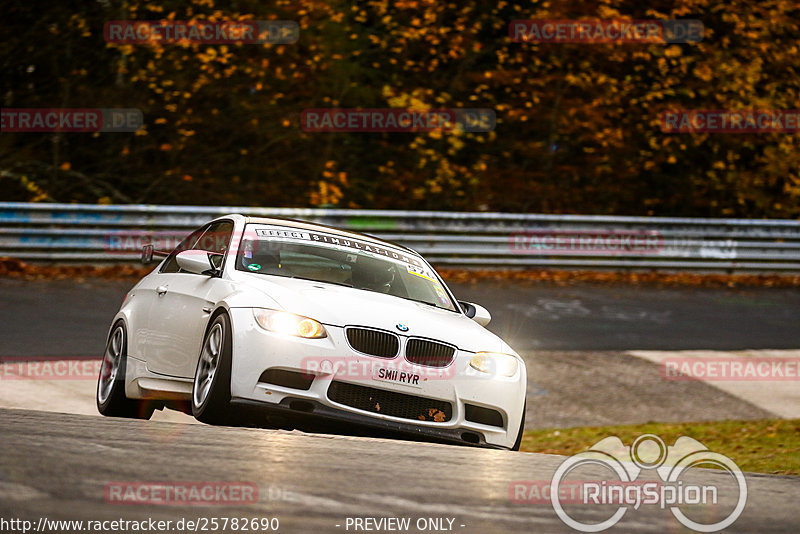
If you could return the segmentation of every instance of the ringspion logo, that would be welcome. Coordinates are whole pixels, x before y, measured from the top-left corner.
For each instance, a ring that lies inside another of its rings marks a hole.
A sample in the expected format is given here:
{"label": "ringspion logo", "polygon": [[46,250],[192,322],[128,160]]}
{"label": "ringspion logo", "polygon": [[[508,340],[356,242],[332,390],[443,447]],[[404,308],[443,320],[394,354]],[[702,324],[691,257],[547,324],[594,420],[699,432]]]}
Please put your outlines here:
{"label": "ringspion logo", "polygon": [[[617,524],[630,509],[637,510],[643,505],[656,505],[663,509],[667,508],[683,526],[699,532],[715,532],[725,529],[735,522],[744,510],[747,499],[747,485],[744,475],[734,461],[722,454],[713,452],[693,438],[681,437],[671,446],[666,446],[661,438],[651,433],[637,437],[631,446],[625,446],[618,437],[612,436],[598,442],[588,450],[566,459],[557,469],[552,479],[549,492],[551,503],[561,521],[579,532],[598,532],[606,530]],[[568,513],[563,507],[561,485],[569,482],[566,477],[584,467],[597,467],[608,468],[618,480],[610,481],[583,482],[580,486],[579,505],[617,505],[611,517],[599,522],[584,523]],[[681,478],[693,467],[712,466],[721,469],[735,480],[737,489],[736,497],[725,499],[725,505],[735,502],[730,513],[719,521],[712,523],[696,521],[685,514],[681,506],[709,505],[723,507],[721,489],[713,484],[699,484]],[[639,478],[645,471],[654,471],[660,480],[644,480],[638,484]]]}

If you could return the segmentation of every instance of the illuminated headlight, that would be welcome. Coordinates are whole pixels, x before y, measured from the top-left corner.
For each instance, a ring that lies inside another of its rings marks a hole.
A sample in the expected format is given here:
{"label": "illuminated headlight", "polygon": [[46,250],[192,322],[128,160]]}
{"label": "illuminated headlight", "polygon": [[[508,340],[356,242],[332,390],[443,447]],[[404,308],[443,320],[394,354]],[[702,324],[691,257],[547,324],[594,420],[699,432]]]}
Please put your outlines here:
{"label": "illuminated headlight", "polygon": [[470,362],[471,367],[479,371],[489,374],[510,377],[516,373],[518,368],[518,361],[516,357],[506,354],[490,352],[478,352],[472,358]]}
{"label": "illuminated headlight", "polygon": [[305,317],[293,314],[288,312],[263,309],[253,309],[255,319],[261,327],[267,330],[281,334],[307,338],[323,338],[327,336],[325,329],[318,321]]}

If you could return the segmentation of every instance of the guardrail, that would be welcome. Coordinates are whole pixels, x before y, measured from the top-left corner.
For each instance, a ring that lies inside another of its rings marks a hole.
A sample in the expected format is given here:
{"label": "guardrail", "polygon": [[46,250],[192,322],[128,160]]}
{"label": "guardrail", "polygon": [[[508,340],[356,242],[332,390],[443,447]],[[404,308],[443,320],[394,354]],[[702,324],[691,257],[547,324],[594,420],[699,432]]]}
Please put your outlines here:
{"label": "guardrail", "polygon": [[142,243],[153,242],[172,249],[190,230],[215,217],[230,213],[308,220],[370,234],[412,247],[436,265],[482,268],[548,268],[638,270],[712,270],[717,271],[800,272],[800,221],[523,214],[460,212],[224,207],[188,206],[0,203],[0,256],[30,261],[101,263],[137,261]]}

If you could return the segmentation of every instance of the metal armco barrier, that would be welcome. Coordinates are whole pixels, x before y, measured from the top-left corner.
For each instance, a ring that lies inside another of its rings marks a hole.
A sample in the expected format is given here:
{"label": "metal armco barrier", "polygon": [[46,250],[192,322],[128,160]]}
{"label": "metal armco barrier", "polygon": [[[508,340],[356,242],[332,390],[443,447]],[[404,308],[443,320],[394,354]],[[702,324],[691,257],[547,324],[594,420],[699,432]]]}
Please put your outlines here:
{"label": "metal armco barrier", "polygon": [[158,248],[170,249],[194,228],[215,217],[230,213],[307,220],[370,234],[414,248],[435,265],[483,268],[545,268],[621,270],[659,270],[800,272],[800,221],[563,215],[512,214],[498,213],[233,207],[0,203],[0,256],[32,261],[96,263],[136,262],[141,245],[151,242]]}

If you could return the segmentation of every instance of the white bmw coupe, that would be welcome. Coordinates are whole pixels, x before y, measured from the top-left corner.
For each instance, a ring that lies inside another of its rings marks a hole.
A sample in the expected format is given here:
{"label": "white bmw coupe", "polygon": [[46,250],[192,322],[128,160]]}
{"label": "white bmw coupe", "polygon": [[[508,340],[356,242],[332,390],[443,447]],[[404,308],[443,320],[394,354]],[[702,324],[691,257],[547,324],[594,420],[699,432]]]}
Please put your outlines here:
{"label": "white bmw coupe", "polygon": [[[203,423],[232,424],[238,413],[255,409],[257,413],[346,423],[453,443],[518,450],[523,430],[527,379],[524,361],[502,339],[485,329],[490,314],[478,305],[458,301],[429,263],[413,250],[372,237],[316,224],[290,220],[246,217],[238,214],[220,217],[194,231],[129,291],[111,326],[97,387],[97,407],[103,415],[149,419],[155,409],[182,406]],[[150,260],[154,251],[150,245],[143,250],[143,260]]]}

